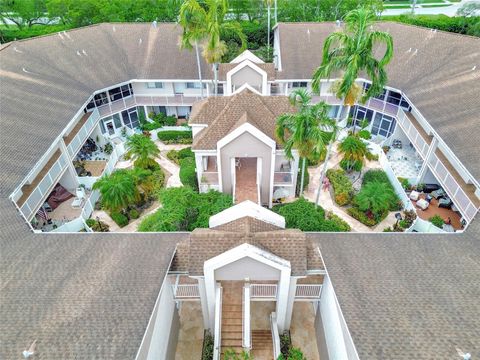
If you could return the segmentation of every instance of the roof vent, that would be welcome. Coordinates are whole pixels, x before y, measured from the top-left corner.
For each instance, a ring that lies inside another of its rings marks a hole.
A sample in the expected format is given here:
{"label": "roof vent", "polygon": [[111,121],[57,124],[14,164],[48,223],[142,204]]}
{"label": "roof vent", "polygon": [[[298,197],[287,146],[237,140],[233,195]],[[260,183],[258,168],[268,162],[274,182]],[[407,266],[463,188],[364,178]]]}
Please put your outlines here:
{"label": "roof vent", "polygon": [[410,53],[412,50],[412,48],[408,48],[410,49],[406,52]]}
{"label": "roof vent", "polygon": [[18,53],[23,53],[23,52],[17,49],[17,47],[14,47],[13,50]]}
{"label": "roof vent", "polygon": [[471,358],[471,354],[469,353],[464,353],[461,349],[457,348],[456,349],[457,353],[461,358],[462,356],[463,360],[470,360]]}
{"label": "roof vent", "polygon": [[76,50],[78,51],[76,52],[78,56],[82,56],[81,55],[80,51]]}
{"label": "roof vent", "polygon": [[63,41],[64,39],[61,33],[59,32],[58,31],[58,35]]}
{"label": "roof vent", "polygon": [[116,28],[114,25],[112,28],[113,32],[116,32]]}
{"label": "roof vent", "polygon": [[138,42],[140,46],[142,43],[142,38],[139,38],[139,42]]}
{"label": "roof vent", "polygon": [[472,66],[474,67],[470,70],[475,71],[477,67],[477,66],[475,65],[476,66]]}
{"label": "roof vent", "polygon": [[414,53],[412,54],[415,55],[418,53],[418,49],[415,49]]}
{"label": "roof vent", "polygon": [[85,50],[83,48],[82,51],[83,55],[87,56],[87,54]]}
{"label": "roof vent", "polygon": [[157,22],[155,19],[152,23],[152,27],[155,28],[157,28]]}
{"label": "roof vent", "polygon": [[34,73],[29,71],[24,67],[23,66],[22,71],[28,74],[34,74]]}
{"label": "roof vent", "polygon": [[336,26],[339,27],[341,26],[341,21],[340,20],[336,20]]}
{"label": "roof vent", "polygon": [[26,360],[35,354],[35,349],[37,340],[34,340],[34,341],[31,345],[28,350],[24,350],[22,353],[23,356]]}

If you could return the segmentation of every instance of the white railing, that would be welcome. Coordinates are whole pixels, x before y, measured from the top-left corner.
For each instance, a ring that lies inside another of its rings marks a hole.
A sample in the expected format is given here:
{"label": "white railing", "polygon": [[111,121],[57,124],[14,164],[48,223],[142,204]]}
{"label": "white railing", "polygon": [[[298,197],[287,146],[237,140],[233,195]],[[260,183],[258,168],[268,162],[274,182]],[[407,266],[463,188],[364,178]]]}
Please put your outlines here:
{"label": "white railing", "polygon": [[455,179],[453,177],[435,153],[433,153],[428,164],[430,168],[452,201],[453,201],[467,221],[472,221],[475,215],[478,210]]}
{"label": "white railing", "polygon": [[320,298],[322,286],[321,284],[297,284],[296,287],[295,298],[308,299],[316,299]]}
{"label": "white railing", "polygon": [[92,189],[93,185],[99,178],[100,177],[92,176],[77,176],[78,181],[80,185],[84,185],[86,189]]}
{"label": "white railing", "polygon": [[172,284],[173,291],[175,300],[176,299],[189,299],[196,298],[194,299],[200,298],[199,287],[198,289],[198,284]]}
{"label": "white railing", "polygon": [[274,174],[274,185],[293,185],[293,181],[294,175],[293,177],[293,172],[289,172],[275,171]]}
{"label": "white railing", "polygon": [[424,160],[426,158],[428,151],[430,145],[428,144],[417,129],[412,123],[405,113],[405,111],[400,107],[397,118],[397,122],[414,146],[416,150],[420,153]]}
{"label": "white railing", "polygon": [[252,345],[251,338],[251,323],[250,316],[251,318],[250,307],[250,285],[246,284],[243,289],[242,308],[243,308],[242,325],[242,347],[247,350],[251,349]]}
{"label": "white railing", "polygon": [[78,218],[68,222],[61,226],[51,231],[52,232],[67,232],[69,233],[78,232],[82,230],[87,228],[82,217],[78,217]]}
{"label": "white railing", "polygon": [[254,299],[269,299],[273,298],[274,299],[276,298],[277,290],[277,285],[275,284],[252,284],[250,285],[251,291],[251,298]]}
{"label": "white railing", "polygon": [[370,98],[366,103],[365,105],[359,104],[357,105],[362,106],[363,106],[382,112],[382,113],[387,114],[391,116],[397,116],[398,108],[399,110],[400,106],[393,104],[387,102],[387,101],[375,98]]}
{"label": "white railing", "polygon": [[100,117],[98,109],[95,109],[91,114],[88,119],[85,123],[79,130],[67,147],[67,150],[70,156],[73,158],[83,145],[88,137],[89,137],[94,128],[97,124]]}
{"label": "white railing", "polygon": [[220,191],[220,188],[218,184],[199,184],[199,190],[202,194],[203,193],[207,192],[211,190]]}
{"label": "white railing", "polygon": [[67,161],[64,154],[62,152],[59,157],[32,192],[20,208],[20,209],[27,220],[30,221],[35,214],[38,209],[43,203],[67,167]]}
{"label": "white railing", "polygon": [[273,358],[277,360],[281,353],[280,340],[280,339],[276,317],[276,313],[273,311],[270,315],[270,323],[272,336],[273,350]]}
{"label": "white railing", "polygon": [[91,215],[94,210],[96,202],[97,202],[100,197],[100,193],[98,190],[94,190],[86,201],[81,213],[82,218],[86,220],[86,219],[90,218]]}
{"label": "white railing", "polygon": [[215,311],[214,334],[214,341],[213,360],[220,360],[221,350],[221,335],[222,313],[222,287],[218,284],[216,285],[215,300]]}

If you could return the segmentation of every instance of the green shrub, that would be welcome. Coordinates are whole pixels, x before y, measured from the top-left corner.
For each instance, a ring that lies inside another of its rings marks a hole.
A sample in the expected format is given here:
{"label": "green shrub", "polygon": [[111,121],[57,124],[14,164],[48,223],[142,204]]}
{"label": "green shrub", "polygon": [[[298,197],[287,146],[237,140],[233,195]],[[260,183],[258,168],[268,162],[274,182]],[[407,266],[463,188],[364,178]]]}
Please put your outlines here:
{"label": "green shrub", "polygon": [[347,232],[351,231],[351,228],[349,224],[338,216],[333,213],[334,212],[329,211],[326,215],[327,222],[330,222],[343,232]]}
{"label": "green shrub", "polygon": [[391,183],[385,171],[378,169],[370,170],[365,173],[362,180],[362,189],[367,185],[372,182],[380,183],[385,185],[389,189],[388,191],[393,193],[394,195],[389,202],[389,210],[391,211],[402,210],[403,205],[395,191],[395,189]]}
{"label": "green shrub", "polygon": [[192,139],[192,133],[193,132],[189,131],[169,130],[167,131],[159,131],[157,134],[158,139],[163,142],[167,144],[174,143],[191,143]]}
{"label": "green shrub", "polygon": [[371,133],[367,130],[363,129],[358,132],[358,136],[363,139],[367,140],[371,139]]}
{"label": "green shrub", "polygon": [[203,343],[202,356],[201,360],[211,360],[213,359],[214,347],[214,339],[209,330],[206,330],[204,334],[204,339]]}
{"label": "green shrub", "polygon": [[407,229],[410,225],[407,220],[404,219],[399,221],[399,226],[404,229]]}
{"label": "green shrub", "polygon": [[163,206],[153,214],[143,219],[139,227],[139,231],[191,231],[197,228],[208,228],[209,218],[213,215],[232,206],[232,196],[214,191],[198,194],[192,188],[188,187],[180,187],[161,189],[159,199]]}
{"label": "green shrub", "polygon": [[195,164],[195,160],[189,157],[179,160],[180,166],[180,171],[179,173],[180,179],[183,185],[188,186],[198,191],[198,182],[196,172]]}
{"label": "green shrub", "polygon": [[109,230],[109,225],[99,220],[89,218],[89,219],[86,220],[86,223],[89,228],[95,232],[108,232]]}
{"label": "green shrub", "polygon": [[444,221],[442,217],[438,215],[434,215],[434,216],[429,218],[429,220],[432,224],[441,229],[442,229],[443,226],[445,222]]}
{"label": "green shrub", "polygon": [[194,158],[195,156],[192,150],[191,151],[191,147],[187,147],[187,148],[182,149],[178,151],[178,157],[179,159],[183,159],[189,157]]}
{"label": "green shrub", "polygon": [[179,164],[179,152],[175,150],[171,149],[173,150],[169,150],[166,155],[168,159],[177,164]]}
{"label": "green shrub", "polygon": [[139,210],[133,209],[131,209],[128,213],[129,218],[132,219],[138,219],[140,215],[138,211]]}
{"label": "green shrub", "polygon": [[353,194],[353,187],[351,182],[349,178],[345,174],[344,170],[327,169],[326,175],[333,186],[335,202],[341,206],[345,205],[351,202]]}
{"label": "green shrub", "polygon": [[410,184],[408,180],[408,179],[402,177],[398,177],[398,179],[401,184],[403,188],[404,189],[406,190],[410,188]]}
{"label": "green shrub", "polygon": [[110,213],[110,216],[118,226],[122,228],[123,227],[127,225],[128,225],[129,220],[128,219],[125,215],[119,212],[114,212]]}
{"label": "green shrub", "polygon": [[372,161],[378,161],[379,157],[377,154],[374,154],[370,152],[366,153],[366,156],[365,156],[367,160]]}
{"label": "green shrub", "polygon": [[[300,159],[299,163],[299,167],[297,175],[296,191],[295,192],[296,196],[299,196],[300,194],[301,181],[302,169],[301,171],[302,165],[302,159]],[[304,183],[303,190],[307,189],[309,184],[309,172],[307,166],[308,164],[306,163],[304,175]]]}
{"label": "green shrub", "polygon": [[[379,221],[376,221],[375,218],[371,217],[371,218],[366,215],[365,212],[362,211],[356,207],[352,207],[347,209],[347,213],[354,218],[362,223],[367,226],[372,227],[379,223]],[[388,213],[385,213],[385,217]]]}
{"label": "green shrub", "polygon": [[324,209],[319,206],[316,209],[314,203],[310,202],[303,197],[291,203],[276,205],[271,209],[285,218],[287,228],[293,228],[305,231],[338,232],[345,231],[350,231],[349,225],[336,216],[330,213],[326,219]]}

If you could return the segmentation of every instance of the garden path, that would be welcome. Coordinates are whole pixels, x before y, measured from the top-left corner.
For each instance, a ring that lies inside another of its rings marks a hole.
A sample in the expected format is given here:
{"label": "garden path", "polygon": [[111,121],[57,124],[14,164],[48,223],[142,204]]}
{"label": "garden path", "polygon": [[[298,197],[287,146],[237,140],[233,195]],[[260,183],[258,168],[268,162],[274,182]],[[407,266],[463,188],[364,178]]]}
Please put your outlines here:
{"label": "garden path", "polygon": [[159,165],[171,174],[166,183],[166,187],[180,187],[184,185],[180,182],[179,172],[180,169],[178,165],[168,159],[164,154],[171,150],[179,150],[192,146],[187,144],[165,144],[158,140],[155,142],[160,151],[160,156],[155,160]]}

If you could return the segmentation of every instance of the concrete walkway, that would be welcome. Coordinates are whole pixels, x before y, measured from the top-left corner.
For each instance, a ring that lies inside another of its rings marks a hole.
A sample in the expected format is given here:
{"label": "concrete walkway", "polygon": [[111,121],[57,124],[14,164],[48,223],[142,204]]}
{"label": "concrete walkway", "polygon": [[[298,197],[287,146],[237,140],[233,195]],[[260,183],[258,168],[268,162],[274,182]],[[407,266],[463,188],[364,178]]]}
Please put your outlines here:
{"label": "concrete walkway", "polygon": [[165,144],[158,140],[155,142],[160,151],[160,156],[155,161],[164,169],[169,172],[171,176],[167,179],[166,187],[180,187],[184,185],[180,182],[179,172],[180,169],[178,165],[168,159],[166,155],[170,150],[174,150],[178,151],[182,149],[190,147],[192,145],[184,144]]}

